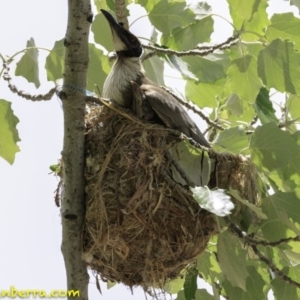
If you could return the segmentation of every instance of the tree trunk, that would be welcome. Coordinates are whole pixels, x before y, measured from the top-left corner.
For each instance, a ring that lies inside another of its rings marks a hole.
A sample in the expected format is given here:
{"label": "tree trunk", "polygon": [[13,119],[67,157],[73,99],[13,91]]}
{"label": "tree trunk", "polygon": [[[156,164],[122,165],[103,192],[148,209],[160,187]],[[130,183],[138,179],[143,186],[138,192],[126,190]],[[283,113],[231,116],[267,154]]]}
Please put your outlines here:
{"label": "tree trunk", "polygon": [[86,78],[89,58],[88,47],[88,41],[90,26],[92,19],[90,0],[68,0],[68,20],[66,36],[64,43],[66,48],[65,57],[64,82],[63,91],[61,95],[63,104],[64,118],[64,143],[62,156],[63,162],[63,191],[61,207],[62,229],[62,251],[64,258],[66,269],[68,290],[80,290],[80,297],[76,299],[88,300],[88,286],[89,278],[86,266],[81,257],[82,251],[82,228],[84,219],[85,209],[84,201],[85,191],[84,169],[85,163],[84,151],[85,115],[85,98]]}

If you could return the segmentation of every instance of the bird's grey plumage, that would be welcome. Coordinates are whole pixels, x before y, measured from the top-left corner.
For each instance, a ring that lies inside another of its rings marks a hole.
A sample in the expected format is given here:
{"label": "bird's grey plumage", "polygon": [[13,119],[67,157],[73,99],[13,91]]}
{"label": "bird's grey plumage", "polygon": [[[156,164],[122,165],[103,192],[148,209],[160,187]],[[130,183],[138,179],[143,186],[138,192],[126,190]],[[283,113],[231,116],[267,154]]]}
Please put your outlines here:
{"label": "bird's grey plumage", "polygon": [[118,57],[105,81],[103,88],[103,97],[113,99],[116,103],[125,107],[130,107],[132,103],[132,90],[131,86],[130,81],[133,81],[141,83],[141,78],[145,77],[143,68],[139,61],[139,58],[135,58],[125,59],[122,57]]}
{"label": "bird's grey plumage", "polygon": [[146,98],[146,96],[143,91],[138,84],[133,81],[131,81],[132,88],[133,92],[133,102],[132,109],[136,116],[140,119],[147,121],[151,121],[155,120],[156,114],[155,112],[149,103]]}
{"label": "bird's grey plumage", "polygon": [[143,119],[146,119],[145,116],[149,119],[151,112],[149,112],[149,106],[157,114],[160,119],[167,127],[175,129],[181,132],[188,137],[192,139],[199,144],[209,148],[210,146],[199,129],[195,123],[190,117],[187,112],[178,102],[171,94],[164,90],[160,87],[155,85],[143,84],[139,86],[136,84],[132,84],[134,97],[138,99],[133,102],[135,103],[140,103],[140,107],[138,111],[139,114],[138,117],[143,116]]}
{"label": "bird's grey plumage", "polygon": [[[117,23],[115,19],[105,10],[101,10],[109,23],[111,28],[116,52],[117,52],[117,60],[114,64],[104,84],[103,91],[103,97],[110,98],[120,105],[128,108],[132,107],[133,103],[140,105],[133,108],[139,110],[139,115],[144,114],[144,119],[150,121],[150,120],[157,121],[157,117],[168,127],[176,129],[205,147],[210,147],[200,130],[181,105],[174,97],[149,79],[145,77],[145,73],[140,60],[142,52],[142,46],[138,39],[121,25]],[[140,98],[133,101],[133,97],[142,97]],[[137,87],[141,87],[142,95]],[[131,84],[132,80],[137,86]],[[135,91],[139,93],[134,96]]]}

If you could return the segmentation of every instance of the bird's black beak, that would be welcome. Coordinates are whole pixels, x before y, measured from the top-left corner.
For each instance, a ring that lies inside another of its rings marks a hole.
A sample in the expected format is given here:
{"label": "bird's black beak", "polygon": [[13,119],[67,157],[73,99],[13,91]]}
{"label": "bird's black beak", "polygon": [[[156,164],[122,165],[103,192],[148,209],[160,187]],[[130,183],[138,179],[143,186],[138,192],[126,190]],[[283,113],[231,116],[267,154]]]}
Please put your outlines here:
{"label": "bird's black beak", "polygon": [[102,9],[101,10],[101,11],[107,20],[110,26],[112,31],[115,49],[118,52],[124,52],[126,56],[137,57],[139,57],[142,53],[142,48],[140,43],[138,39],[115,20],[115,18],[108,12]]}
{"label": "bird's black beak", "polygon": [[112,29],[114,29],[116,31],[120,32],[120,28],[122,28],[120,24],[117,23],[117,22],[114,18],[110,13],[103,9],[100,9],[103,14],[109,23]]}

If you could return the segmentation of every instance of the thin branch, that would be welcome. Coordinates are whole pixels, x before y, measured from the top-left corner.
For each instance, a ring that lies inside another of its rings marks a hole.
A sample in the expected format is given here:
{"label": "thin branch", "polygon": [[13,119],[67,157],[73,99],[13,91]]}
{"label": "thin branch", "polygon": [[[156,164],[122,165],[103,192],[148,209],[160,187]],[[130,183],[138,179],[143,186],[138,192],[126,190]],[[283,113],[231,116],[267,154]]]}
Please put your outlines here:
{"label": "thin branch", "polygon": [[202,51],[203,50],[213,50],[211,51],[219,50],[223,50],[227,49],[236,44],[239,40],[239,35],[237,34],[228,38],[225,42],[218,44],[210,46],[197,46],[196,48]]}
{"label": "thin branch", "polygon": [[[284,281],[300,289],[300,283],[293,280],[282,272],[281,270],[276,267],[274,263],[262,254],[257,247],[258,243],[259,245],[260,243],[241,230],[237,225],[232,222],[231,222],[229,218],[226,218],[226,221],[230,223],[229,227],[233,233],[234,233],[246,243],[251,247],[254,252],[262,262],[263,262],[280,278]],[[270,245],[269,243],[268,246]]]}
{"label": "thin branch", "polygon": [[49,90],[46,94],[42,94],[32,95],[25,91],[21,90],[20,90],[12,83],[12,79],[9,73],[9,69],[8,64],[7,62],[4,62],[3,65],[4,70],[3,75],[3,79],[8,82],[8,86],[11,91],[11,92],[15,93],[19,96],[27,100],[36,101],[44,101],[51,100],[51,99],[54,94],[56,90],[56,87],[53,88]]}
{"label": "thin branch", "polygon": [[142,62],[156,55],[156,52],[155,51],[151,51],[146,54],[142,56],[141,60]]}
{"label": "thin branch", "polygon": [[258,249],[256,245],[252,244],[250,245],[254,252],[259,258],[262,261],[280,278],[284,281],[300,289],[300,283],[297,282],[293,280],[288,276],[286,275],[274,265],[272,261],[265,257]]}
{"label": "thin branch", "polygon": [[252,120],[249,125],[252,126],[255,124],[256,124],[257,120],[258,122],[258,117],[256,114]]}
{"label": "thin branch", "polygon": [[123,27],[128,30],[129,28],[128,19],[127,21],[126,12],[126,1],[124,0],[115,0],[115,9],[116,17],[118,22],[123,24]]}
{"label": "thin branch", "polygon": [[235,27],[233,23],[232,23],[224,17],[218,14],[216,14],[212,13],[211,16],[215,16],[220,18],[224,20],[230,25],[233,27],[234,31],[238,32],[237,31],[237,28]]}
{"label": "thin branch", "polygon": [[157,53],[168,55],[175,55],[179,57],[184,56],[205,56],[213,52],[218,49],[219,50],[223,50],[227,49],[231,47],[239,41],[239,35],[234,35],[226,40],[226,41],[220,44],[209,46],[199,46],[195,49],[184,51],[178,51],[170,49],[167,49],[151,45],[143,45],[144,48],[147,49],[151,50]]}
{"label": "thin branch", "polygon": [[143,15],[135,19],[129,26],[130,27],[136,22],[142,18],[148,17],[148,14],[144,15]]}

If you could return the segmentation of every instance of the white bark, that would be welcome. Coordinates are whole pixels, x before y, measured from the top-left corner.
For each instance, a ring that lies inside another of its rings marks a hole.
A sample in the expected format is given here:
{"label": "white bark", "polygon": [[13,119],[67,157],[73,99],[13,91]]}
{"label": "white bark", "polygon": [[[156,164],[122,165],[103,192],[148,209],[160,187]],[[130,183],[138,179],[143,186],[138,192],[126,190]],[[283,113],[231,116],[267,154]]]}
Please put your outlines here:
{"label": "white bark", "polygon": [[84,136],[85,128],[84,124],[85,110],[85,95],[82,91],[86,89],[86,77],[89,59],[88,48],[88,39],[92,14],[91,9],[90,0],[68,0],[68,22],[65,43],[66,50],[65,57],[64,84],[63,91],[61,95],[63,104],[64,118],[64,143],[62,156],[63,162],[63,184],[64,189],[61,206],[62,230],[62,251],[65,263],[67,278],[67,286],[68,290],[80,290],[80,297],[75,299],[88,300],[88,287],[89,277],[87,271],[86,266],[81,257],[82,251],[82,229],[85,211],[84,198],[85,194],[84,167],[85,163],[84,150]]}
{"label": "white bark", "polygon": [[122,22],[124,27],[124,28],[129,29],[129,26],[128,21],[126,15],[126,0],[115,0],[115,9],[116,17],[118,22]]}

